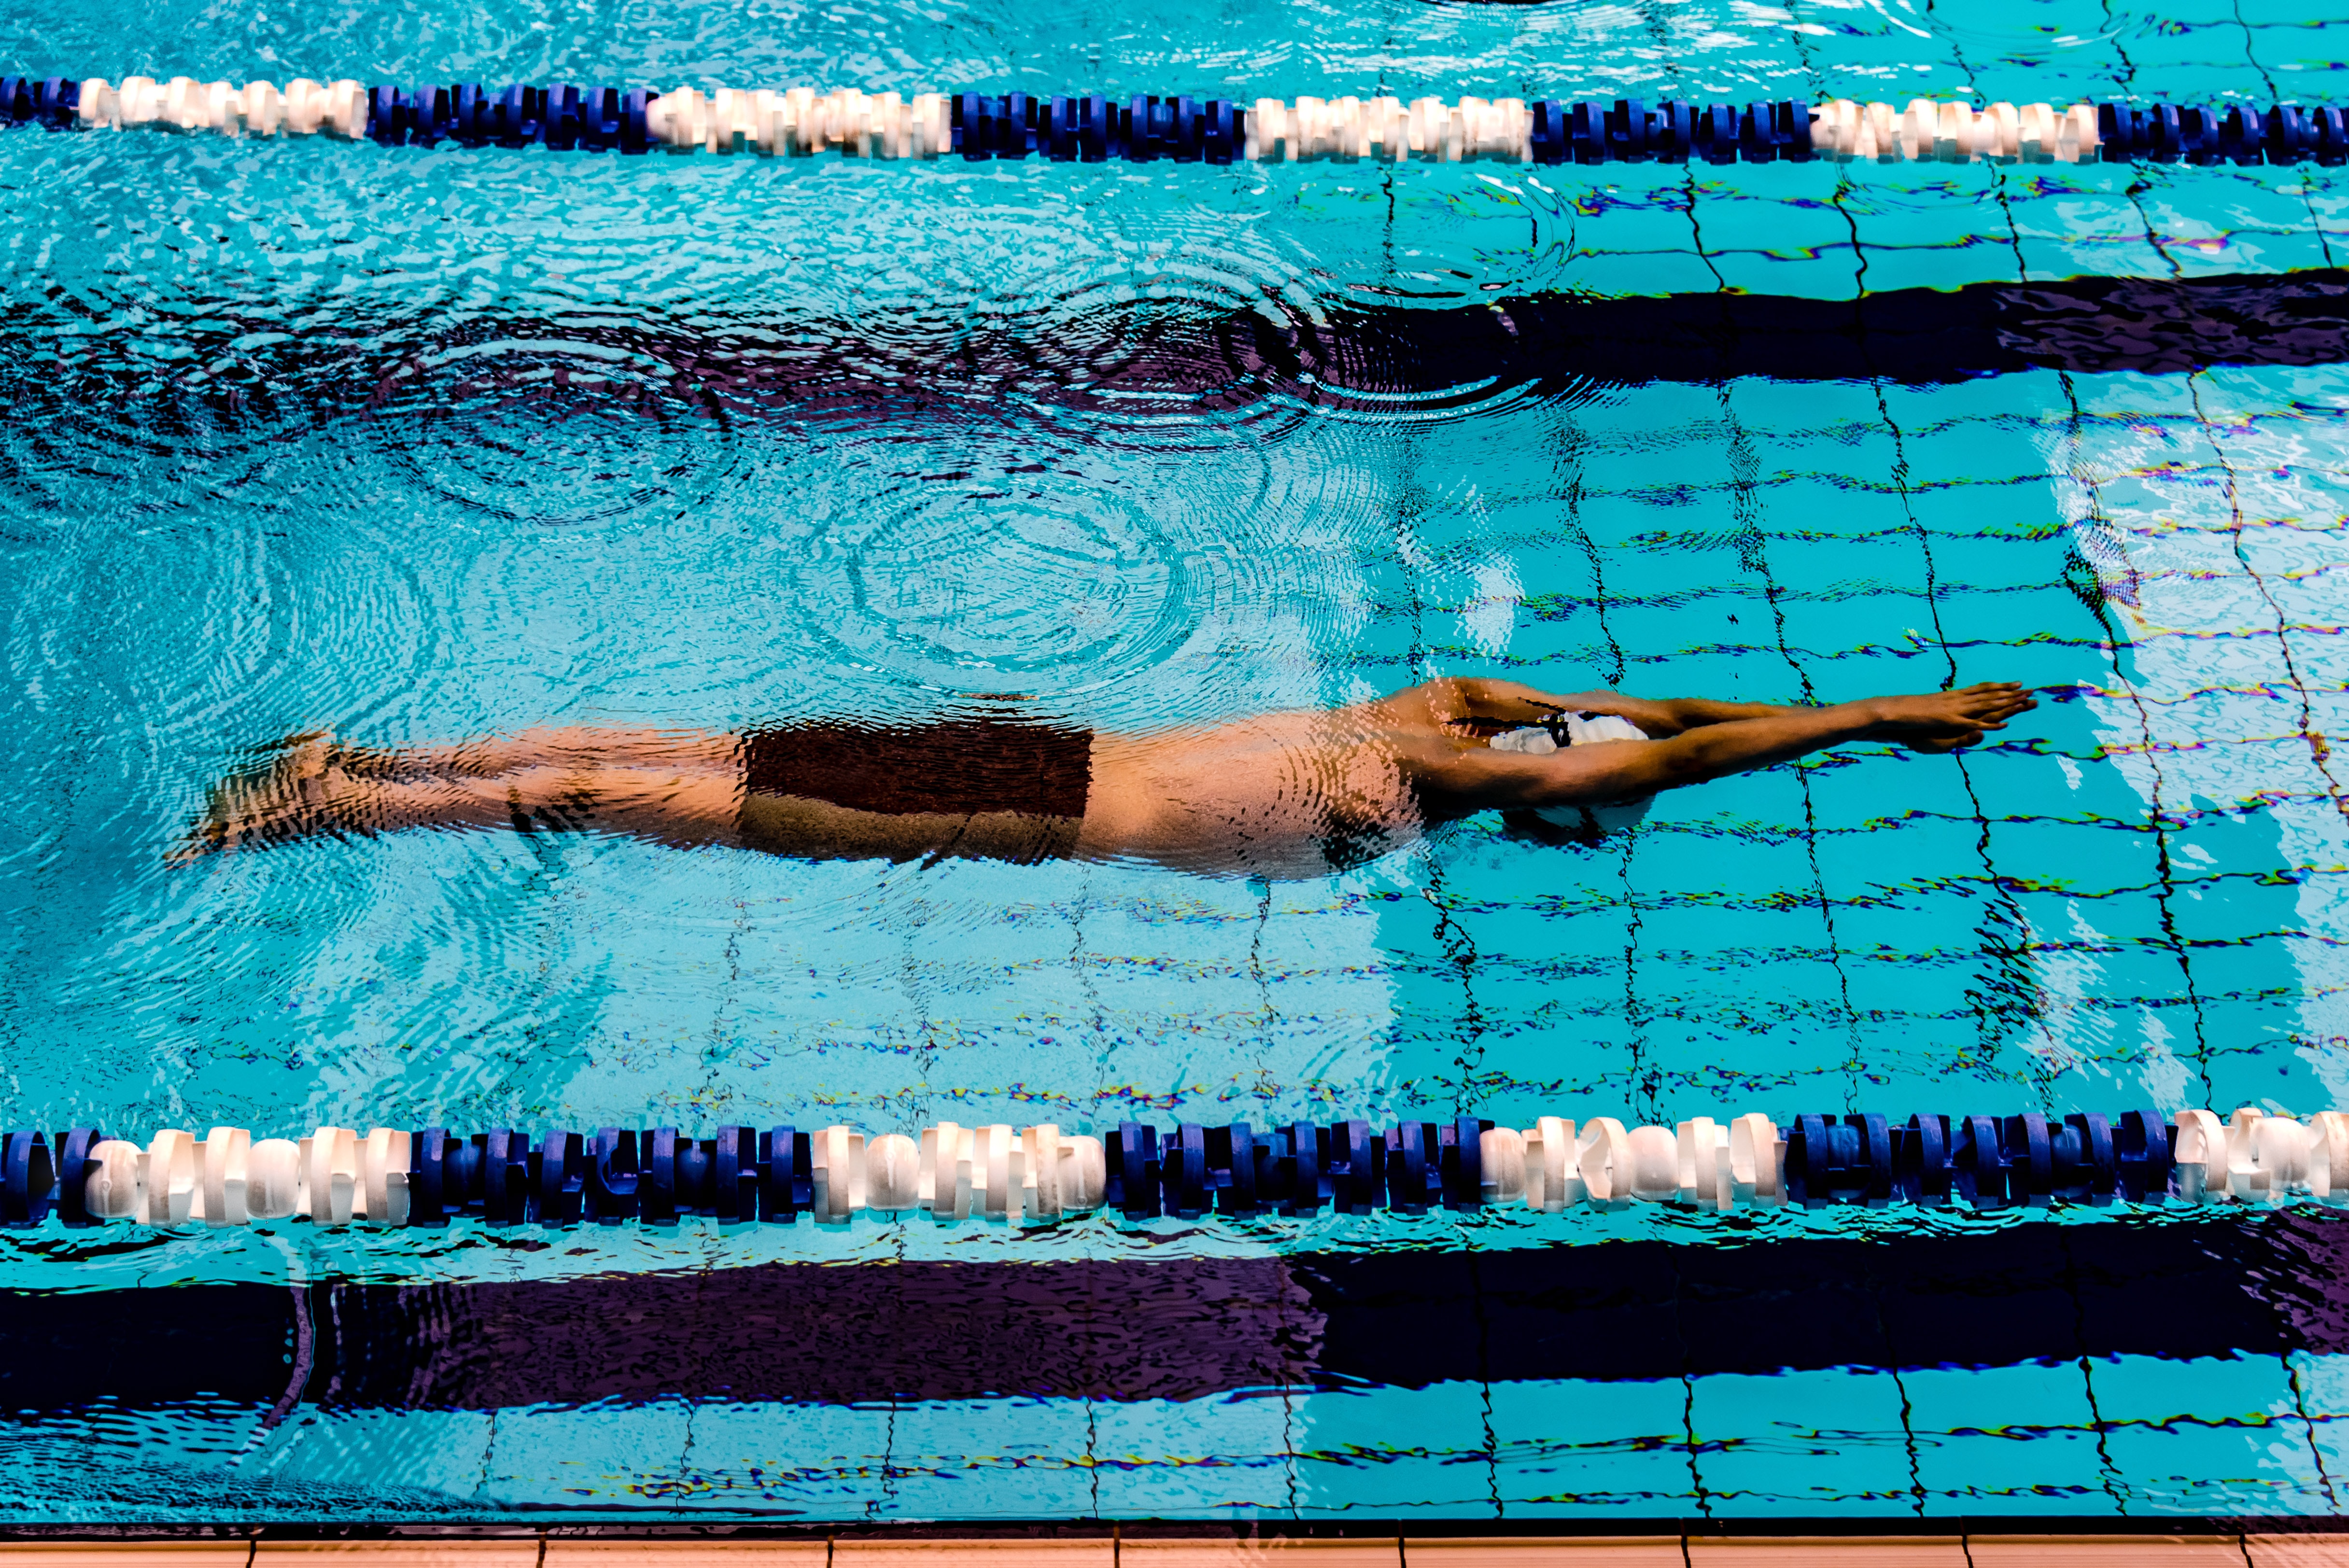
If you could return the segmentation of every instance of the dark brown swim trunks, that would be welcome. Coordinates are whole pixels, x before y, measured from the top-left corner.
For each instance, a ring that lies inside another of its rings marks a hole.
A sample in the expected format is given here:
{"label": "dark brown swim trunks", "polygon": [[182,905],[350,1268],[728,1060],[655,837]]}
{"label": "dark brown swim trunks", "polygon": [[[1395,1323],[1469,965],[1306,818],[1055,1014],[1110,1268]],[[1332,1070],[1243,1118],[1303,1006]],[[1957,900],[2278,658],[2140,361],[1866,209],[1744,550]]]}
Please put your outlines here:
{"label": "dark brown swim trunks", "polygon": [[757,848],[812,858],[984,858],[1030,862],[1072,853],[1091,786],[1092,732],[1081,728],[983,718],[944,718],[912,726],[884,727],[823,722],[752,730],[741,737],[746,796],[740,820],[744,841]]}

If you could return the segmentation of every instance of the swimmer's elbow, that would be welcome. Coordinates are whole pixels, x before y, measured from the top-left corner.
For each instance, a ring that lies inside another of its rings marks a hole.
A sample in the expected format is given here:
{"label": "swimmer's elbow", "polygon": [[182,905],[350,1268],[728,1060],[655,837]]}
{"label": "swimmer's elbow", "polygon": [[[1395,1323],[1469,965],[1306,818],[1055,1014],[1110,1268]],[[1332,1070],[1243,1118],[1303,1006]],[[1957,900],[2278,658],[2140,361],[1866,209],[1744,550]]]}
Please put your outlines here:
{"label": "swimmer's elbow", "polygon": [[1620,742],[1637,752],[1599,775],[1582,781],[1573,793],[1578,800],[1613,802],[1649,796],[1668,789],[1702,784],[1720,776],[1722,770],[1702,748],[1682,747],[1667,742]]}
{"label": "swimmer's elbow", "polygon": [[1656,788],[1672,788],[1706,782],[1718,775],[1718,770],[1700,748],[1658,746],[1650,765],[1657,775]]}

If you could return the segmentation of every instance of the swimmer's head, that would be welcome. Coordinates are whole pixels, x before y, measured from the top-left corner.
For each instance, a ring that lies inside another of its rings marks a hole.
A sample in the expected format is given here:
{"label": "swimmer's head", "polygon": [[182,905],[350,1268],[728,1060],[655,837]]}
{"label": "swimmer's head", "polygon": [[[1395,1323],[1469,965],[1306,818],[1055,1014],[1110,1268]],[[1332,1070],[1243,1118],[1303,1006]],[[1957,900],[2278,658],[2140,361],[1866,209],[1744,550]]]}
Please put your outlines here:
{"label": "swimmer's head", "polygon": [[[1540,756],[1552,753],[1561,747],[1628,739],[1647,740],[1646,733],[1619,716],[1568,712],[1544,727],[1517,729],[1495,738],[1489,744],[1495,749]],[[1642,821],[1654,798],[1651,795],[1619,802],[1546,807],[1521,813],[1507,813],[1511,817],[1529,816],[1562,831],[1567,841],[1591,842],[1609,832],[1626,831]]]}

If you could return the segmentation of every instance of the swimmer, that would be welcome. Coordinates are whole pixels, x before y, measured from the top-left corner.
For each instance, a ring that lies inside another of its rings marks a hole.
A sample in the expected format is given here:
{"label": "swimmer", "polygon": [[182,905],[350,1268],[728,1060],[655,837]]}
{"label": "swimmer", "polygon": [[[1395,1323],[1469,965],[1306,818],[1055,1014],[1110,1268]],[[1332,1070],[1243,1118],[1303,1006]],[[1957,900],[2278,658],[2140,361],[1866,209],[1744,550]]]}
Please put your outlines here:
{"label": "swimmer", "polygon": [[2013,683],[1809,707],[1628,696],[1609,690],[1553,695],[1506,680],[1442,679],[1338,710],[1278,712],[1217,725],[1146,734],[1107,734],[1025,716],[1014,702],[984,702],[925,722],[819,720],[726,734],[591,727],[551,728],[445,747],[370,750],[309,735],[281,743],[263,765],[221,784],[182,856],[316,835],[374,834],[419,827],[606,831],[678,846],[724,844],[806,859],[1140,860],[1195,873],[1309,878],[1367,861],[1444,822],[1496,809],[1515,824],[1600,822],[1624,804],[1855,741],[1891,742],[1930,755],[1966,748],[2037,704]]}

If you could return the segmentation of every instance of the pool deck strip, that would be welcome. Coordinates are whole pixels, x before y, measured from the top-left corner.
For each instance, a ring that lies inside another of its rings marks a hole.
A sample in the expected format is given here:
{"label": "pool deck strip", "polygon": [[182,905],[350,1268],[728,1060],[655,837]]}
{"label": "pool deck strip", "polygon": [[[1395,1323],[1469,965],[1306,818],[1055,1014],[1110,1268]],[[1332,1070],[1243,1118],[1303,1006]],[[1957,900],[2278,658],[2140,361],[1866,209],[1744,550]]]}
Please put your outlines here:
{"label": "pool deck strip", "polygon": [[1290,1538],[893,1539],[758,1541],[514,1537],[344,1540],[0,1542],[0,1564],[7,1568],[245,1568],[334,1559],[365,1562],[372,1568],[594,1568],[639,1563],[675,1568],[708,1563],[730,1568],[922,1568],[925,1564],[969,1563],[996,1568],[1237,1568],[1241,1564],[1283,1563],[1300,1568],[1464,1568],[1490,1563],[1525,1568],[1691,1568],[1831,1563],[1876,1568],[2059,1568],[2120,1561],[2158,1568],[2349,1568],[2349,1533],[2209,1533],[2189,1535],[1690,1536]]}

